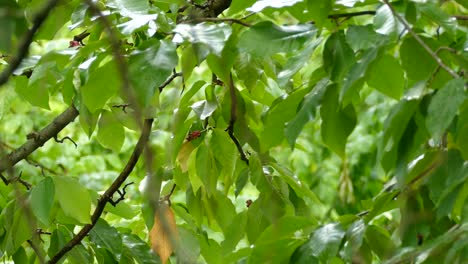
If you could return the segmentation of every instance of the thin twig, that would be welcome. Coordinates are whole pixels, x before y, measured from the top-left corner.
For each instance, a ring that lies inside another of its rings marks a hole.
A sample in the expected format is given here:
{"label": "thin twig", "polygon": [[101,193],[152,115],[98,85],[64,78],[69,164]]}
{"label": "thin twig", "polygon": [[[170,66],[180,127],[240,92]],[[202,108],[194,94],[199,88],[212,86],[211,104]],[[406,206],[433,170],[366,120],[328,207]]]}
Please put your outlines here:
{"label": "thin twig", "polygon": [[388,1],[389,0],[383,0],[386,5],[388,6],[392,13],[404,26],[408,31],[415,39],[429,54],[438,64],[454,78],[459,78],[458,74],[447,66],[448,65],[445,65],[441,58],[425,43],[413,30],[406,20],[397,13],[393,7]]}
{"label": "thin twig", "polygon": [[65,141],[63,140],[68,140],[72,142],[75,146],[76,149],[78,146],[76,142],[68,136],[63,137],[65,138],[59,139],[58,138],[57,134],[56,136],[55,134],[54,139],[57,143],[62,143]]}
{"label": "thin twig", "polygon": [[240,154],[241,160],[245,161],[247,165],[249,165],[249,161],[244,152],[241,145],[236,137],[235,138],[234,131],[234,125],[237,119],[237,100],[236,91],[231,72],[230,76],[230,80],[229,85],[231,101],[231,115],[230,119],[229,124],[226,130],[228,133],[231,139],[234,143]]}
{"label": "thin twig", "polygon": [[130,106],[130,104],[120,104],[118,105],[112,105],[113,108],[122,108],[122,110],[124,113],[128,113],[126,111],[126,108]]}
{"label": "thin twig", "polygon": [[343,13],[333,14],[328,15],[329,20],[330,19],[345,18],[349,18],[357,16],[370,15],[375,15],[376,13],[376,11],[370,10],[366,11],[354,12],[347,13]]}
{"label": "thin twig", "polygon": [[182,72],[177,72],[173,71],[175,72],[163,83],[159,86],[159,90],[161,93],[163,89],[168,85],[177,77],[183,76]]}
{"label": "thin twig", "polygon": [[27,56],[30,44],[32,43],[34,36],[37,32],[51,11],[57,4],[60,0],[49,0],[43,7],[42,9],[37,12],[33,20],[33,24],[31,28],[25,35],[22,41],[17,49],[18,51],[16,56],[12,58],[8,66],[0,75],[0,87],[7,82],[9,78],[17,68],[25,57]]}
{"label": "thin twig", "polygon": [[110,204],[115,207],[117,204],[125,199],[126,192],[126,188],[130,185],[134,184],[134,182],[130,182],[130,183],[125,184],[123,188],[122,187],[122,191],[118,190],[117,191],[118,194],[120,195],[118,199],[114,201],[112,198],[109,201]]}
{"label": "thin twig", "polygon": [[188,21],[191,22],[198,22],[196,23],[203,22],[227,22],[239,24],[246,27],[251,27],[252,25],[248,23],[238,19],[230,18],[225,18],[207,17],[198,17],[200,18],[195,18]]}
{"label": "thin twig", "polygon": [[38,132],[36,132],[36,137],[28,139],[28,141],[21,146],[0,159],[0,173],[12,167],[17,163],[22,160],[28,157],[32,152],[41,147],[50,139],[57,135],[60,131],[70,123],[78,116],[78,112],[74,106],[70,106],[70,107],[58,116],[48,125],[44,128]]}
{"label": "thin twig", "polygon": [[127,163],[125,167],[119,175],[113,182],[109,188],[101,195],[99,199],[95,209],[91,217],[91,223],[84,226],[65,246],[52,257],[48,263],[56,263],[68,252],[81,242],[91,230],[95,225],[101,216],[104,211],[106,204],[110,202],[115,192],[117,192],[122,184],[128,177],[134,168],[146,145],[148,141],[151,130],[153,119],[147,119],[144,124],[144,128],[140,137],[134,149],[132,154]]}

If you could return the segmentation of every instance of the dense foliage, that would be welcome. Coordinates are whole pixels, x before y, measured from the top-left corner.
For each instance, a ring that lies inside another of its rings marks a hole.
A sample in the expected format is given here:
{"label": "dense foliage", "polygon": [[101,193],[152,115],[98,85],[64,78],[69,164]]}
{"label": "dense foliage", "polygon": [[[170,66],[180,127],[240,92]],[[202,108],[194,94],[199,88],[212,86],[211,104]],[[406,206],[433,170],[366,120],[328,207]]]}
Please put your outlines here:
{"label": "dense foliage", "polygon": [[466,263],[468,257],[468,109],[466,71],[468,64],[468,2],[464,0],[382,0],[220,0],[196,1],[174,0],[1,0],[0,11],[0,259],[17,263],[330,263]]}

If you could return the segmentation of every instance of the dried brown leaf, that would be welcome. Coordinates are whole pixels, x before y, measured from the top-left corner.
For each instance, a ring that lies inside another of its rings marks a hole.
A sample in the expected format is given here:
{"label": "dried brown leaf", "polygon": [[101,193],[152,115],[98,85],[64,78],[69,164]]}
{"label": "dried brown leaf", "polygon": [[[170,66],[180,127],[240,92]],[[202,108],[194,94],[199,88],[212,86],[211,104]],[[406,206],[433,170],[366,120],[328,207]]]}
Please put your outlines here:
{"label": "dried brown leaf", "polygon": [[174,214],[172,209],[169,204],[165,202],[161,202],[159,209],[155,214],[154,220],[154,224],[151,230],[149,235],[151,244],[153,251],[158,254],[163,264],[165,264],[174,250],[176,244],[178,239],[178,233]]}

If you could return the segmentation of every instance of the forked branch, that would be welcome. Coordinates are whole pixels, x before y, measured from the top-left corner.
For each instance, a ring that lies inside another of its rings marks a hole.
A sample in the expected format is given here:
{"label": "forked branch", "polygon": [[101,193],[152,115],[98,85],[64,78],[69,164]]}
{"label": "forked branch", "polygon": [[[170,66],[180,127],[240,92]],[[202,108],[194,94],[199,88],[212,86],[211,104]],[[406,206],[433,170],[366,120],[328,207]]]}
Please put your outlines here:
{"label": "forked branch", "polygon": [[141,135],[133,151],[133,152],[126,165],[119,175],[113,182],[111,186],[100,196],[98,203],[91,217],[91,223],[84,226],[63,248],[52,257],[48,263],[57,263],[65,254],[71,250],[83,240],[92,229],[95,225],[101,216],[107,203],[110,203],[115,192],[116,193],[128,177],[134,168],[146,145],[148,141],[151,130],[153,119],[147,119],[144,123],[144,127]]}

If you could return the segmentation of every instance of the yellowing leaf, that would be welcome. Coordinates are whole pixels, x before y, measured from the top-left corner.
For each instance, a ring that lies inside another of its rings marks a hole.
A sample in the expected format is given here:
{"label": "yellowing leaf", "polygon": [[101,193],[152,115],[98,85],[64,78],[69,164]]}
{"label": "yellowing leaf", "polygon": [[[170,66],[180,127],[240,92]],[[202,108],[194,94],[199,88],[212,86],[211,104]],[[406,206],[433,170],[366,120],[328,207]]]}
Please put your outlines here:
{"label": "yellowing leaf", "polygon": [[189,141],[185,141],[187,142],[184,142],[178,154],[177,159],[180,165],[182,172],[187,172],[188,168],[188,160],[190,156],[190,155],[194,149],[193,143]]}
{"label": "yellowing leaf", "polygon": [[175,245],[178,239],[178,233],[175,219],[174,214],[172,210],[168,204],[164,202],[160,204],[159,210],[155,213],[154,224],[149,234],[150,238],[151,246],[154,252],[158,254],[163,264],[165,264],[172,253],[174,251]]}

